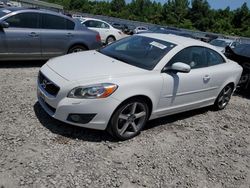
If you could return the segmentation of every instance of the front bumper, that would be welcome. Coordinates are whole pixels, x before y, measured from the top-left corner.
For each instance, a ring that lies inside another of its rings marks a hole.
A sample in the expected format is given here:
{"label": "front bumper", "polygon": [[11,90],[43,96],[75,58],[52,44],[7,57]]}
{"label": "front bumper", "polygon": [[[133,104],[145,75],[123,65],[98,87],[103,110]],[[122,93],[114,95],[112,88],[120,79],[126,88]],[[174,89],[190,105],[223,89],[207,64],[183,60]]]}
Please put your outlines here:
{"label": "front bumper", "polygon": [[[46,69],[46,74],[44,75],[52,81],[57,81],[56,84],[61,88],[56,96],[52,96],[49,94],[38,84],[37,91],[37,97],[40,104],[45,111],[52,117],[63,122],[74,125],[82,127],[101,130],[105,130],[114,111],[121,102],[115,99],[110,96],[106,98],[98,99],[83,99],[67,98],[67,91],[65,91],[62,85],[63,82],[55,73],[53,74],[50,69]],[[83,118],[81,122],[82,123],[78,123],[68,116],[73,114],[80,114]]]}
{"label": "front bumper", "polygon": [[[105,99],[80,99],[64,98],[61,100],[59,102],[55,107],[51,105],[55,105],[53,99],[48,98],[41,88],[38,87],[37,92],[37,94],[38,100],[43,109],[52,117],[66,123],[82,127],[101,130],[105,130],[108,124],[109,120],[117,106],[119,105],[119,102],[111,97],[109,97]],[[86,123],[76,123],[72,121],[69,117],[70,114],[94,114],[96,115],[89,120],[91,121],[86,121]]]}

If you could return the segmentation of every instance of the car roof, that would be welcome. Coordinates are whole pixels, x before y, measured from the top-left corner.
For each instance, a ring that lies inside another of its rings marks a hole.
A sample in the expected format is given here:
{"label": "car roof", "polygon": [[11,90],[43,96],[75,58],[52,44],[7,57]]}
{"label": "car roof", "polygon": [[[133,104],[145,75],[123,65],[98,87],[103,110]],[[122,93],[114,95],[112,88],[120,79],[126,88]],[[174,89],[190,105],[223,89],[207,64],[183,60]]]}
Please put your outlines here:
{"label": "car roof", "polygon": [[181,36],[173,34],[169,34],[153,33],[141,33],[143,34],[139,34],[139,35],[148,37],[157,39],[162,40],[173,43],[178,45],[187,46],[191,46],[189,45],[195,46],[195,45],[199,46],[203,46],[215,49],[214,48],[212,45],[211,45],[207,43],[194,39]]}
{"label": "car roof", "polygon": [[230,39],[218,38],[213,40],[219,40],[227,42],[232,42],[236,40]]}
{"label": "car roof", "polygon": [[83,20],[84,18],[84,22],[86,20],[90,20],[101,21],[106,23],[106,21],[99,19],[87,17],[82,17]]}
{"label": "car roof", "polygon": [[69,19],[73,21],[74,20],[70,17],[60,13],[55,12],[50,10],[35,8],[31,8],[15,7],[7,7],[3,8],[0,8],[1,11],[6,10],[11,11],[6,15],[4,16],[6,16],[11,13],[16,12],[22,13],[23,12],[31,12],[44,13],[48,13],[54,15],[61,16],[65,18]]}

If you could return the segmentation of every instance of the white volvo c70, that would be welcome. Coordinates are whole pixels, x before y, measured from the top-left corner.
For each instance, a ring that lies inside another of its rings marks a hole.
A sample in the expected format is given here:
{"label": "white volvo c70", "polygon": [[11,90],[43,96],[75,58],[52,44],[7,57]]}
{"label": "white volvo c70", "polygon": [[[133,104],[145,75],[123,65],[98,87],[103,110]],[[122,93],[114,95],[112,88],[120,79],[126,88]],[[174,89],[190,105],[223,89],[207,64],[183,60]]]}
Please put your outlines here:
{"label": "white volvo c70", "polygon": [[146,34],[136,35],[120,40],[96,51],[89,51],[72,54],[52,59],[47,62],[40,70],[38,78],[38,87],[37,91],[39,103],[48,114],[58,120],[74,125],[89,128],[103,130],[107,130],[115,137],[122,140],[129,139],[140,133],[144,126],[147,120],[211,105],[218,109],[222,109],[226,107],[242,73],[242,68],[236,63],[228,59],[220,52],[210,45],[196,40],[169,34],[151,34]]}

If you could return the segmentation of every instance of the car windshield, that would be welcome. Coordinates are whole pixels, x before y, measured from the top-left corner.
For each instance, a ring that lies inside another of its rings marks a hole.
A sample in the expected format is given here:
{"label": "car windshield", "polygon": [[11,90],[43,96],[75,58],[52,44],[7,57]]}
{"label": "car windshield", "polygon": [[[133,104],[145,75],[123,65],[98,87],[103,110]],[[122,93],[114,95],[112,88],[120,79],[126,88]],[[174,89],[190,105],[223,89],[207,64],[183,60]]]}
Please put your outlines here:
{"label": "car windshield", "polygon": [[250,44],[241,44],[232,49],[234,52],[235,53],[239,55],[244,56],[250,58]]}
{"label": "car windshield", "polygon": [[173,49],[176,45],[172,43],[166,41],[160,40],[153,38],[136,35],[136,36],[127,37],[127,38],[121,40],[109,45],[99,50],[100,53],[134,66],[149,70],[152,70],[157,64],[169,51]]}
{"label": "car windshield", "polygon": [[222,40],[215,39],[217,40],[213,40],[209,43],[212,45],[221,47],[225,47],[229,45],[230,43],[230,42]]}

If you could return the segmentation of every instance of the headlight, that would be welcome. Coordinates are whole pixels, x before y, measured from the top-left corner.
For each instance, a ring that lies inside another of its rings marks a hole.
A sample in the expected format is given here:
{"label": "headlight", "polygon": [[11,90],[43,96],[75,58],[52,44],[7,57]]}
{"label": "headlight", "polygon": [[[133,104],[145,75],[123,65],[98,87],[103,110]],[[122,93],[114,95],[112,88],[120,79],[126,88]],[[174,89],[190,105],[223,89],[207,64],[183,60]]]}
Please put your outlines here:
{"label": "headlight", "polygon": [[111,95],[118,87],[117,85],[109,83],[102,83],[104,84],[93,85],[84,87],[84,86],[77,87],[70,91],[68,95],[69,98],[83,98],[90,99],[101,98],[105,98]]}

